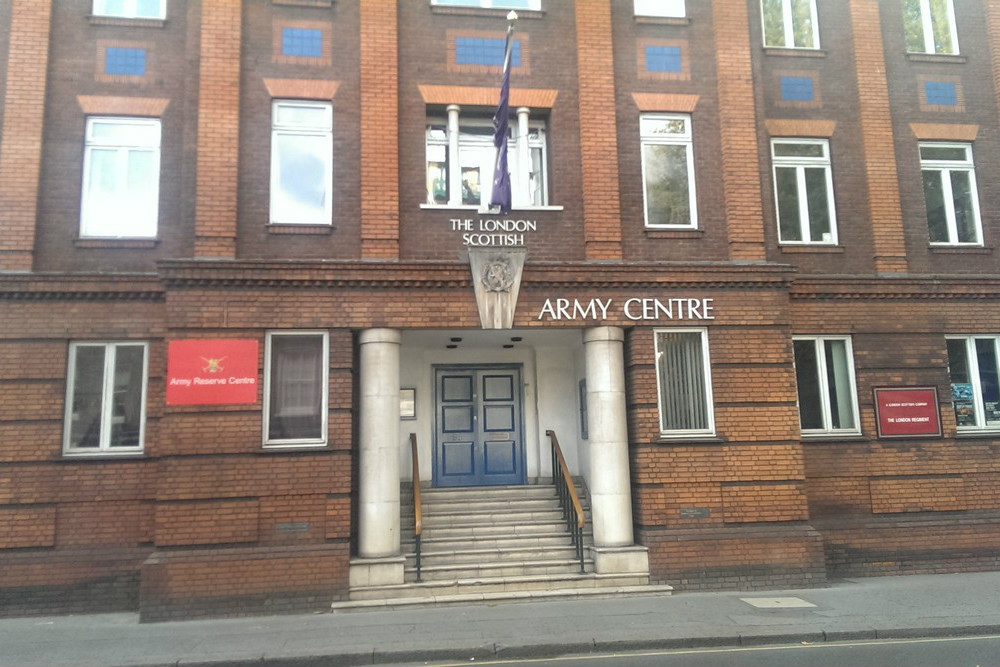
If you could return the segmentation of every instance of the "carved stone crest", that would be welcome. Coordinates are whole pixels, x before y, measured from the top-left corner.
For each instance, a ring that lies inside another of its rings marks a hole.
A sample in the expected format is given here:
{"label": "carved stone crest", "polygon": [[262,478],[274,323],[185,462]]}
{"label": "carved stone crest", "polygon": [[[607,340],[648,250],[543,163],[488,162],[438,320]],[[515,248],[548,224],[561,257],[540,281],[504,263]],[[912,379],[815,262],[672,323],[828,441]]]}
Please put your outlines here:
{"label": "carved stone crest", "polygon": [[514,271],[508,258],[501,257],[495,258],[487,263],[482,275],[482,282],[490,292],[508,292],[512,286],[514,281]]}
{"label": "carved stone crest", "polygon": [[468,249],[474,289],[482,327],[486,329],[510,329],[513,325],[514,313],[518,297],[521,277],[526,255],[525,248],[505,248],[477,247]]}

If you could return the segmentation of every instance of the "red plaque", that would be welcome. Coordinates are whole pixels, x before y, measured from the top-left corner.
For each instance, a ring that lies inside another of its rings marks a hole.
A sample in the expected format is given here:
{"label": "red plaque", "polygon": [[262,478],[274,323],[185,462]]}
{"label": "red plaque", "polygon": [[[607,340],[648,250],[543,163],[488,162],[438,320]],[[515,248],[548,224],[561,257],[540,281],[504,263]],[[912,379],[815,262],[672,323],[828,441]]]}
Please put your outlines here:
{"label": "red plaque", "polygon": [[888,387],[874,389],[876,416],[879,438],[925,437],[942,436],[939,407],[936,387]]}
{"label": "red plaque", "polygon": [[171,405],[199,405],[250,404],[258,402],[258,342],[254,340],[180,340],[169,342],[166,385],[166,404]]}

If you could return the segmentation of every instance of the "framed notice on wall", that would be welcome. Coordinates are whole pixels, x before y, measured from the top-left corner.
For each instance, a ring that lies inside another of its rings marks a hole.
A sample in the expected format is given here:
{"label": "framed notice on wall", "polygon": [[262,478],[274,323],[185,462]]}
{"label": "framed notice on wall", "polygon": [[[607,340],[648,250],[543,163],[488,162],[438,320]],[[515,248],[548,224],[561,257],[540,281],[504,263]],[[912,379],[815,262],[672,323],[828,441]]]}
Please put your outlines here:
{"label": "framed notice on wall", "polygon": [[888,387],[874,388],[874,401],[879,438],[939,437],[942,435],[938,397],[936,387]]}

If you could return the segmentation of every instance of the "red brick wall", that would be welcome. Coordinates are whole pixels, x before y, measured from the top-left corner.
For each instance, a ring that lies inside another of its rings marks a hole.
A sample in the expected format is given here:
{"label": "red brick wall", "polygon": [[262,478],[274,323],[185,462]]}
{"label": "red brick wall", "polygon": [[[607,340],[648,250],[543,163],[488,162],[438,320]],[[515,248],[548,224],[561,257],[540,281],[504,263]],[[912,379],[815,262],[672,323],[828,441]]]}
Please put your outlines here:
{"label": "red brick wall", "polygon": [[195,216],[195,257],[235,258],[240,110],[240,55],[242,16],[240,0],[215,0],[201,4],[200,53],[196,199]]}
{"label": "red brick wall", "polygon": [[361,124],[361,157],[362,257],[388,259],[399,258],[399,146],[397,130],[399,126],[398,109],[398,13],[396,0],[373,0],[361,3],[361,116],[364,120]]}
{"label": "red brick wall", "polygon": [[618,126],[615,120],[615,79],[611,35],[611,14],[609,0],[579,0],[575,3],[576,18],[577,60],[582,179],[584,212],[583,225],[588,259],[621,259],[621,240],[620,203],[617,182],[610,176],[618,172],[617,156],[618,152],[617,135],[610,129]]}
{"label": "red brick wall", "polygon": [[43,119],[46,96],[51,0],[13,0],[10,17],[9,52],[6,58],[6,84],[4,88],[2,125],[0,129],[0,264],[0,270],[30,271],[33,265],[36,210],[39,187]]}

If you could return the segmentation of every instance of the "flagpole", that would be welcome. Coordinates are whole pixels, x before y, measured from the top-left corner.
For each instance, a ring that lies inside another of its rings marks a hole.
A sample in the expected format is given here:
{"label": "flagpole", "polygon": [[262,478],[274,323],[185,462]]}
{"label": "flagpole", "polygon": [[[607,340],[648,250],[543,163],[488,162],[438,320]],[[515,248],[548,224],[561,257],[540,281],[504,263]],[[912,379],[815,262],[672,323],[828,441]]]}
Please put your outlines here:
{"label": "flagpole", "polygon": [[517,19],[517,12],[511,11],[507,16],[508,22],[501,82],[499,103],[493,119],[494,125],[494,143],[496,150],[496,159],[494,167],[493,184],[489,206],[491,210],[498,209],[501,214],[511,211],[511,186],[508,168],[509,110],[510,69],[512,52],[514,26]]}

